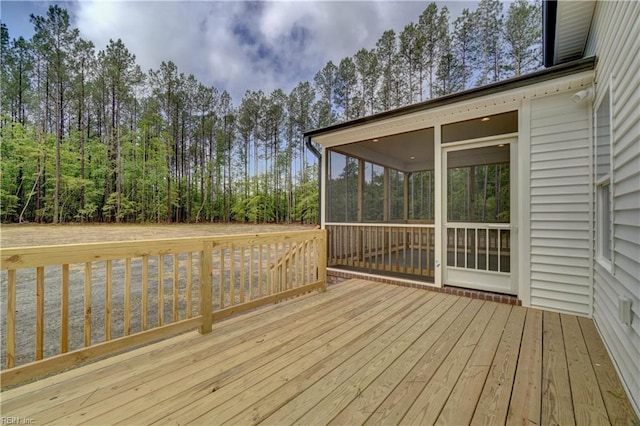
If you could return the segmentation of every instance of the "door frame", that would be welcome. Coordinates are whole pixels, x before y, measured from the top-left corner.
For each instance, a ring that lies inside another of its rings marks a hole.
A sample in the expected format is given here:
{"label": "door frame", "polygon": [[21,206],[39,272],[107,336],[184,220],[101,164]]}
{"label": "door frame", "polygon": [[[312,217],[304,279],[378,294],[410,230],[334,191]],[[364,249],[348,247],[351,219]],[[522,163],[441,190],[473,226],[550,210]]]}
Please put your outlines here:
{"label": "door frame", "polygon": [[[441,236],[440,245],[441,249],[442,285],[452,285],[477,290],[482,290],[517,295],[519,294],[518,275],[519,238],[518,231],[519,212],[518,193],[518,134],[508,134],[445,144],[441,145],[440,155],[441,163],[441,218],[440,222]],[[451,152],[498,145],[499,144],[509,144],[510,178],[510,221],[508,225],[510,232],[510,269],[508,283],[508,288],[473,282],[473,278],[482,274],[493,274],[487,271],[458,268],[454,268],[459,275],[459,281],[453,281],[448,277],[447,246],[448,202],[447,198],[448,186],[448,178],[447,155]]]}

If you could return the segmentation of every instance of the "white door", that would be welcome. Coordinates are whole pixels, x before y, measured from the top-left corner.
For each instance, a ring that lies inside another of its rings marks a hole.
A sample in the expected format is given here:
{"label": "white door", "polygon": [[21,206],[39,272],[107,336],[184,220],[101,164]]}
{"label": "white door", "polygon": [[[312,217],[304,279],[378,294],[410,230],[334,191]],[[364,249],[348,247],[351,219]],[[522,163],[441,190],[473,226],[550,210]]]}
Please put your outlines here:
{"label": "white door", "polygon": [[442,154],[443,172],[443,250],[444,255],[443,284],[509,294],[517,294],[517,272],[511,266],[515,264],[517,243],[512,221],[517,217],[517,198],[514,193],[517,187],[517,139],[512,138],[462,144],[444,148]]}

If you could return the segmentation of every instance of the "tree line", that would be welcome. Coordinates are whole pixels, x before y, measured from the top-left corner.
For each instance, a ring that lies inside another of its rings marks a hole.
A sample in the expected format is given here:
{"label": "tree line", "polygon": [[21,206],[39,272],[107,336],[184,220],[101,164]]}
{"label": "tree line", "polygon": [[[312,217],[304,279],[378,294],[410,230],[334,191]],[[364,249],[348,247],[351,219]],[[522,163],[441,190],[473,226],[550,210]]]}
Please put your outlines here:
{"label": "tree line", "polygon": [[315,222],[318,218],[318,165],[301,138],[304,131],[379,112],[526,73],[541,67],[541,2],[513,1],[505,12],[499,0],[481,0],[475,10],[466,9],[452,22],[447,8],[430,3],[415,22],[408,23],[400,33],[385,31],[372,49],[362,49],[336,64],[330,61],[309,81],[301,81],[288,93],[278,88],[270,93],[248,90],[237,104],[228,92],[203,84],[193,75],[184,75],[170,59],[145,72],[121,40],[111,40],[102,51],[79,35],[79,30],[71,26],[68,11],[56,5],[50,6],[45,16],[30,16],[35,32],[31,39],[10,38],[8,26],[1,24],[1,83],[0,126],[1,144],[0,219],[4,222],[192,222],[215,221],[264,222]]}

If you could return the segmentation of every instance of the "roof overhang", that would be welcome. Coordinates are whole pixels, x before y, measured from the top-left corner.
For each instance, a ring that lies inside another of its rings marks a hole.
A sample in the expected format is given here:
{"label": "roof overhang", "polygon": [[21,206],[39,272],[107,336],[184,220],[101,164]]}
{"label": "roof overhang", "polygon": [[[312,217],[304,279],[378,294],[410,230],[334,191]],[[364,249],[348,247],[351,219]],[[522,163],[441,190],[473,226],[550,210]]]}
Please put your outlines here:
{"label": "roof overhang", "polygon": [[582,58],[584,54],[594,12],[596,1],[586,0],[579,1],[555,0],[544,0],[543,5],[543,61],[545,68]]}

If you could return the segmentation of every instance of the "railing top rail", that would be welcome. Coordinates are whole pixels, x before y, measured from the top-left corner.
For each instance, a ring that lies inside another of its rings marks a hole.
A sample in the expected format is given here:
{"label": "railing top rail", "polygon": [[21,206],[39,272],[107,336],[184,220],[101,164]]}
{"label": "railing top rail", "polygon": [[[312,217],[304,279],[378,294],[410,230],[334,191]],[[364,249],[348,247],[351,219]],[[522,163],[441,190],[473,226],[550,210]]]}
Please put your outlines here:
{"label": "railing top rail", "polygon": [[387,227],[410,228],[435,228],[435,224],[433,223],[374,223],[358,222],[354,223],[348,222],[327,222],[324,226],[340,226],[363,227]]}
{"label": "railing top rail", "polygon": [[211,242],[214,249],[226,248],[232,245],[239,246],[248,246],[271,243],[290,242],[295,242],[300,240],[320,238],[324,231],[319,229],[312,229],[258,234],[238,234],[214,235],[199,237],[189,237],[90,243],[82,243],[59,245],[5,248],[0,248],[0,270],[4,270],[56,265],[80,263],[118,259],[126,257],[140,257],[150,255],[158,255],[200,251],[204,242]]}
{"label": "railing top rail", "polygon": [[494,229],[507,230],[511,228],[511,223],[498,223],[476,222],[454,222],[450,221],[444,225],[448,228],[454,228],[487,229]]}

